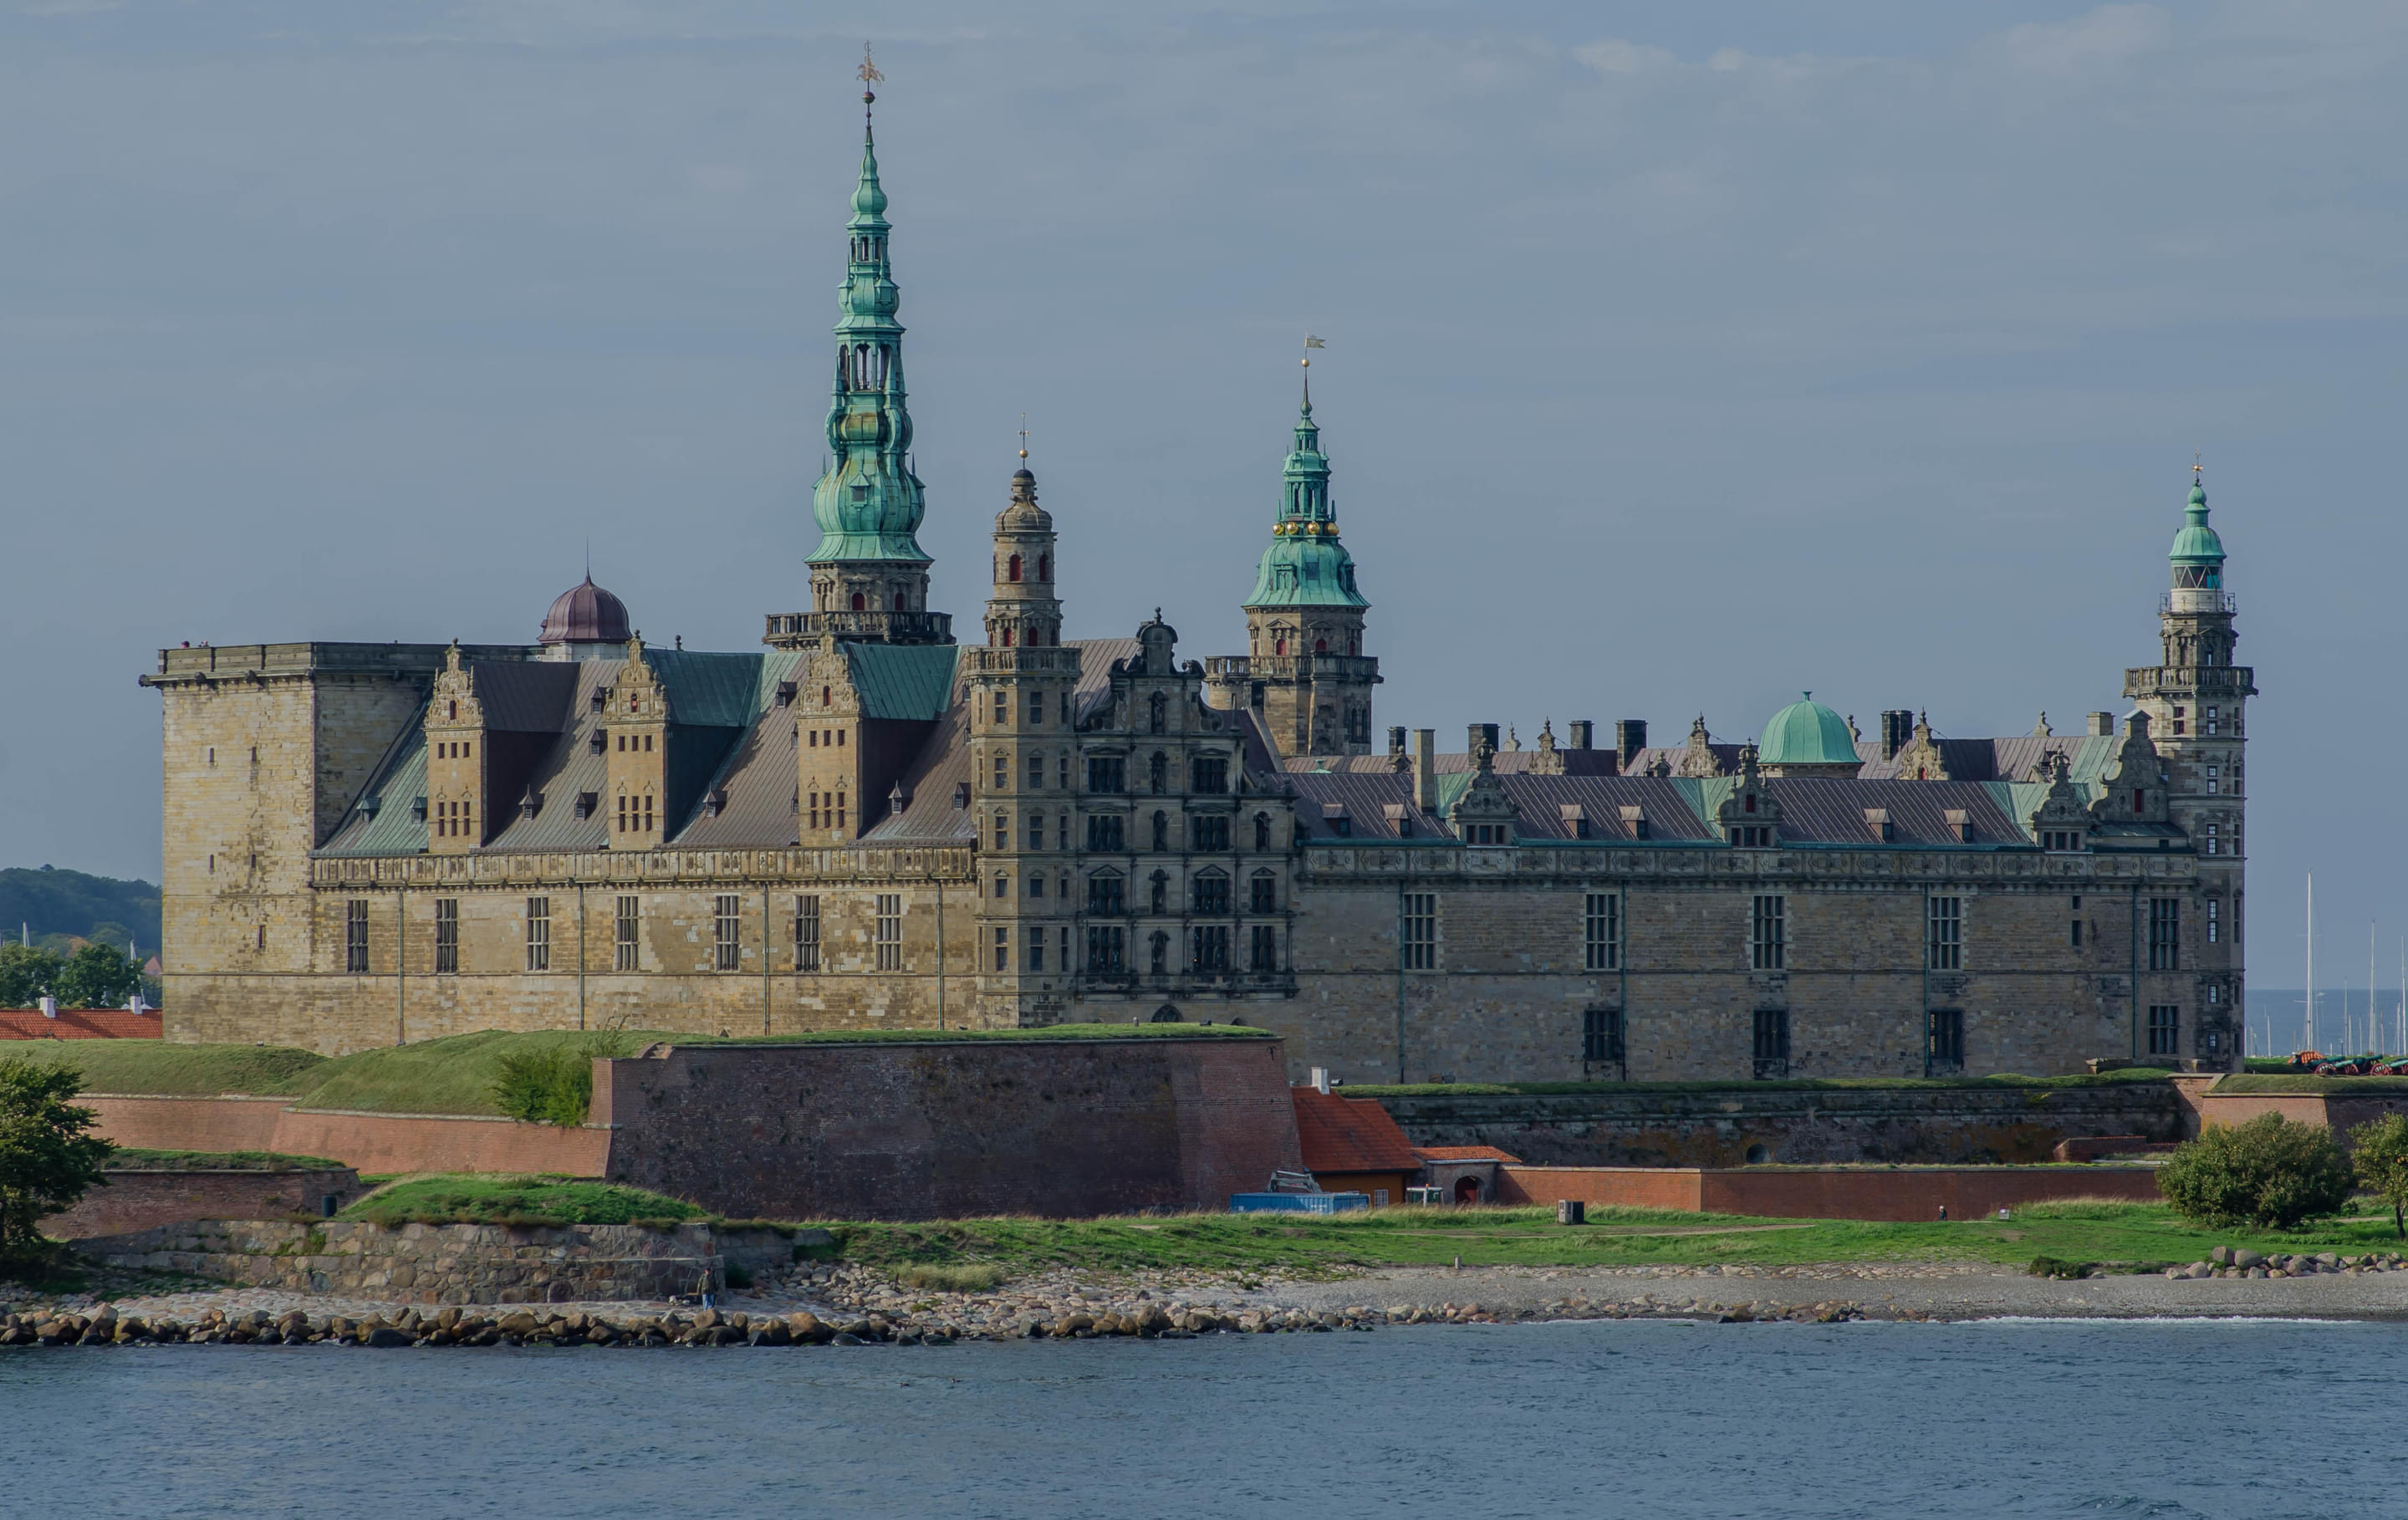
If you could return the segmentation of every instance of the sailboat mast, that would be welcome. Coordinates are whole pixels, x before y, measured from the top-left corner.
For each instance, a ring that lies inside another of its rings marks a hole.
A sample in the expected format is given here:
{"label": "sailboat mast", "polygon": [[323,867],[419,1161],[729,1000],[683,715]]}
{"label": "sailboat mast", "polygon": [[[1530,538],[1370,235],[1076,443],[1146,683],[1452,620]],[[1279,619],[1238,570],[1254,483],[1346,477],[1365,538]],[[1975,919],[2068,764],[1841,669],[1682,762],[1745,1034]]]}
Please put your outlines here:
{"label": "sailboat mast", "polygon": [[2304,1047],[2313,1050],[2319,1049],[2315,1037],[2315,1010],[2314,967],[2314,914],[2313,872],[2307,874],[2306,892],[2307,933],[2306,937]]}

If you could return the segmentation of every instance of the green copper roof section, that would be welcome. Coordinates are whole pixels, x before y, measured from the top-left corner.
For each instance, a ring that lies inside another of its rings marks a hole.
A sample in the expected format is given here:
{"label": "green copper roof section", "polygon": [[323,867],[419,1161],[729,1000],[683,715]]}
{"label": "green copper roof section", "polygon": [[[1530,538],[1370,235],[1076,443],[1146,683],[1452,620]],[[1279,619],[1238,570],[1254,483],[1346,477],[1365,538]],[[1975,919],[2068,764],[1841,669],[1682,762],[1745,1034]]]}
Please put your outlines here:
{"label": "green copper roof section", "polygon": [[1815,764],[1857,766],[1861,761],[1844,720],[1836,711],[1812,699],[1811,692],[1805,692],[1799,702],[1788,705],[1773,715],[1765,727],[1759,749],[1759,763],[1765,766]]}
{"label": "green copper roof section", "polygon": [[2175,537],[2168,558],[2177,566],[2220,567],[2226,557],[2218,537],[2208,523],[2209,512],[2203,484],[2196,477],[2186,509],[2186,523]]}
{"label": "green copper roof section", "polygon": [[847,643],[842,646],[860,701],[861,716],[872,719],[931,721],[940,716],[952,703],[960,647],[888,645],[873,643]]}
{"label": "green copper roof section", "polygon": [[880,182],[873,138],[866,131],[863,159],[849,224],[849,271],[840,294],[836,372],[825,433],[833,462],[814,488],[813,513],[824,538],[808,561],[818,564],[852,561],[928,561],[915,538],[924,511],[923,485],[909,466],[912,429],[907,408],[901,349],[902,327],[896,320],[899,295],[891,273],[885,194]]}
{"label": "green copper roof section", "polygon": [[1330,468],[1319,447],[1319,430],[1312,418],[1308,382],[1295,433],[1295,446],[1285,461],[1281,508],[1274,527],[1274,540],[1261,558],[1256,586],[1244,604],[1248,609],[1327,606],[1361,609],[1369,605],[1357,588],[1354,562],[1340,543],[1328,490]]}

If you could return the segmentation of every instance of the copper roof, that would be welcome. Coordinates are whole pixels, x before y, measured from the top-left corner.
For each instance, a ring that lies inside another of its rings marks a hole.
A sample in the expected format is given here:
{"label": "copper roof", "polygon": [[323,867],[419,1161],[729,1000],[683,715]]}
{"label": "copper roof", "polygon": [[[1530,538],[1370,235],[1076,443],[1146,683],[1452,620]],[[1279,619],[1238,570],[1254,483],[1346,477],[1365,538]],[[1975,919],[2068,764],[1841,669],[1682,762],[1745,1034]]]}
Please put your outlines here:
{"label": "copper roof", "polygon": [[594,583],[589,574],[580,585],[571,588],[553,600],[539,632],[539,642],[546,644],[571,642],[623,642],[630,638],[630,621],[625,606],[617,596]]}

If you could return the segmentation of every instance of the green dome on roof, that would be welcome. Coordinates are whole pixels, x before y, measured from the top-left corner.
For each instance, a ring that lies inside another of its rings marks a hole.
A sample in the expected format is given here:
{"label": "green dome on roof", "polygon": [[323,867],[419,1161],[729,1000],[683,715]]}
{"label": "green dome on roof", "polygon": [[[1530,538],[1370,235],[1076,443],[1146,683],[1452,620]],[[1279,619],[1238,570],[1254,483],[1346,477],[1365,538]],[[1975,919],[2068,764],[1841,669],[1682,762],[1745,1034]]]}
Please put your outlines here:
{"label": "green dome on roof", "polygon": [[1768,721],[1759,749],[1758,759],[1763,766],[1856,765],[1861,762],[1846,722],[1836,711],[1813,700],[1810,692],[1802,694],[1802,699],[1781,710]]}
{"label": "green dome on roof", "polygon": [[2170,552],[2170,559],[2178,565],[2193,565],[2204,566],[2220,566],[2226,556],[2217,535],[2208,523],[2208,508],[2203,484],[2196,480],[2186,505],[2185,525],[2178,531]]}

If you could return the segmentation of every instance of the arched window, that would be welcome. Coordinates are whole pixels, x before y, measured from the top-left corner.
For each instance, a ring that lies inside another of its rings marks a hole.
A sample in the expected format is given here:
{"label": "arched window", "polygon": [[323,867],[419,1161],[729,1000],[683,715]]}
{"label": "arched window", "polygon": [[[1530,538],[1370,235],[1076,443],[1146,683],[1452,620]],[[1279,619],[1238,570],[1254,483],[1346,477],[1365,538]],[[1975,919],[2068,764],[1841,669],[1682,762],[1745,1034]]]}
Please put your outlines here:
{"label": "arched window", "polygon": [[1271,847],[1271,824],[1268,815],[1265,813],[1257,813],[1254,817],[1254,848],[1259,851],[1268,851]]}
{"label": "arched window", "polygon": [[1286,640],[1283,637],[1274,639],[1274,652],[1276,656],[1284,656],[1286,652]]}
{"label": "arched window", "polygon": [[1168,758],[1164,752],[1156,751],[1152,753],[1149,762],[1149,780],[1151,792],[1158,796],[1167,790],[1168,771]]}
{"label": "arched window", "polygon": [[1010,556],[1008,563],[1008,580],[1012,582],[1020,582],[1023,578],[1023,561],[1021,555],[1015,553]]}
{"label": "arched window", "polygon": [[1316,638],[1313,651],[1317,653],[1326,653],[1327,650],[1326,638]]}
{"label": "arched window", "polygon": [[856,611],[866,610],[866,596],[862,594],[857,592],[852,595],[850,602],[851,609]]}
{"label": "arched window", "polygon": [[1152,818],[1153,850],[1158,853],[1168,850],[1167,813],[1156,810]]}
{"label": "arched window", "polygon": [[1014,642],[1014,630],[1006,625],[1001,631],[1003,647],[1012,647]]}
{"label": "arched window", "polygon": [[895,594],[894,602],[894,610],[899,612],[908,610],[908,600],[906,592],[898,591]]}

